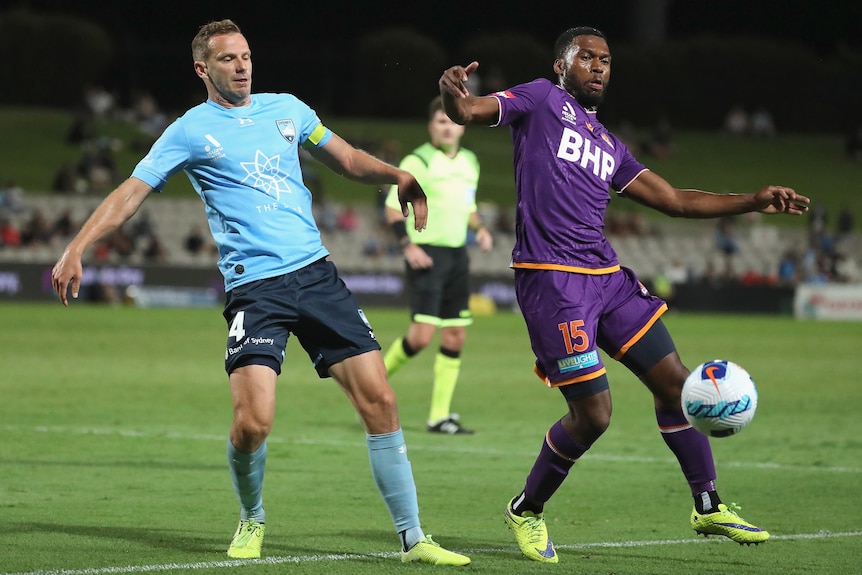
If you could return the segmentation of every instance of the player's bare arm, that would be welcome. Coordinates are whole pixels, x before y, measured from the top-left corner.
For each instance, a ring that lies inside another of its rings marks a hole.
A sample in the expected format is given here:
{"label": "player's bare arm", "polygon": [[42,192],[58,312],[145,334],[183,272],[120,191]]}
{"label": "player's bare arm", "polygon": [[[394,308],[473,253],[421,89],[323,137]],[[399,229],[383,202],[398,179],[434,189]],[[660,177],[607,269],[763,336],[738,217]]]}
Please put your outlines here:
{"label": "player's bare arm", "polygon": [[478,67],[478,62],[474,61],[466,67],[460,66],[454,66],[445,70],[438,83],[446,114],[455,122],[461,125],[470,123],[475,124],[490,125],[496,123],[499,118],[499,103],[496,98],[488,96],[475,96],[467,90],[466,83],[468,78]]}
{"label": "player's bare arm", "polygon": [[141,180],[132,177],[125,181],[106,197],[85,223],[77,235],[68,245],[52,270],[52,285],[62,305],[68,306],[68,289],[71,285],[72,298],[78,297],[82,272],[82,256],[85,250],[96,241],[112,232],[134,215],[139,207],[153,188]]}
{"label": "player's bare arm", "polygon": [[334,172],[349,179],[363,183],[379,185],[396,183],[403,216],[409,215],[408,202],[413,207],[415,230],[425,230],[427,220],[427,203],[425,193],[412,175],[407,172],[380,160],[363,151],[353,147],[334,133],[329,141],[322,147],[309,149],[310,153]]}
{"label": "player's bare arm", "polygon": [[743,194],[717,194],[705,191],[690,189],[677,189],[656,173],[649,171],[644,171],[622,191],[624,196],[673,217],[698,218],[709,218],[755,212],[770,214],[782,213],[792,215],[800,215],[807,212],[810,200],[791,188],[780,186],[768,186],[755,193]]}

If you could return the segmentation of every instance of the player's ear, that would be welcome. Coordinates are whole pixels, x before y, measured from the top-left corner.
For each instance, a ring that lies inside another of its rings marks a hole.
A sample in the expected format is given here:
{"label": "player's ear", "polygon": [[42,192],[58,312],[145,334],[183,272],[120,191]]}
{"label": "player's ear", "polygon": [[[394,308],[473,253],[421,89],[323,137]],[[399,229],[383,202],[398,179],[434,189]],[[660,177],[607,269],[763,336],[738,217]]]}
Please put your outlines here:
{"label": "player's ear", "polygon": [[204,78],[208,77],[207,68],[206,63],[201,61],[194,61],[194,68],[196,73],[200,78]]}
{"label": "player's ear", "polygon": [[566,69],[564,60],[558,58],[554,62],[553,68],[555,73],[558,75],[564,74]]}

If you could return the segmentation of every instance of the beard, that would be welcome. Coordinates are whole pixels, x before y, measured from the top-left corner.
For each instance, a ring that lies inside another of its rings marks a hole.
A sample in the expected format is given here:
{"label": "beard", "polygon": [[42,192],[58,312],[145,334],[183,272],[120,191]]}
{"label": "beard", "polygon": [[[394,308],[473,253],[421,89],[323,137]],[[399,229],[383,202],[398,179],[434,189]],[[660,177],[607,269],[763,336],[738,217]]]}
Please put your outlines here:
{"label": "beard", "polygon": [[577,84],[568,80],[568,78],[564,78],[562,84],[564,89],[570,94],[586,109],[595,108],[599,106],[603,100],[607,86],[606,83],[601,91],[596,91],[586,88],[581,84]]}

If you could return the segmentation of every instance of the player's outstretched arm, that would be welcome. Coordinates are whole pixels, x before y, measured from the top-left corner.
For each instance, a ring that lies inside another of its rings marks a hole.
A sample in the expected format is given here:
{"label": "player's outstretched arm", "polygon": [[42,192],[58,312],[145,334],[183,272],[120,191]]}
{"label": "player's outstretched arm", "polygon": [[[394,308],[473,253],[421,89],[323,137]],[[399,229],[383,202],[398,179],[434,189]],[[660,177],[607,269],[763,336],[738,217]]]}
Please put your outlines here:
{"label": "player's outstretched arm", "polygon": [[408,203],[412,205],[416,230],[424,230],[427,222],[427,203],[425,193],[414,177],[408,172],[382,161],[361,150],[355,148],[334,133],[329,141],[322,147],[309,149],[311,154],[337,174],[358,182],[377,185],[397,184],[399,201],[405,218],[409,213]]}
{"label": "player's outstretched arm", "polygon": [[699,190],[675,188],[660,176],[647,170],[636,177],[623,191],[623,195],[640,203],[673,217],[696,218],[709,218],[755,212],[771,214],[782,213],[792,215],[800,215],[807,212],[810,200],[791,188],[780,186],[768,186],[757,192],[746,194],[717,194]]}
{"label": "player's outstretched arm", "polygon": [[499,119],[499,103],[496,98],[487,96],[480,97],[470,93],[466,86],[467,79],[478,67],[478,62],[474,61],[467,66],[453,66],[444,71],[438,82],[445,112],[453,121],[461,125],[470,123],[475,124],[489,125],[496,124]]}
{"label": "player's outstretched arm", "polygon": [[68,306],[68,291],[70,287],[73,299],[78,297],[82,272],[82,256],[85,250],[97,240],[115,230],[133,215],[147,196],[152,191],[152,187],[137,178],[129,178],[106,197],[84,224],[79,232],[67,246],[52,270],[52,284],[59,300],[64,306]]}

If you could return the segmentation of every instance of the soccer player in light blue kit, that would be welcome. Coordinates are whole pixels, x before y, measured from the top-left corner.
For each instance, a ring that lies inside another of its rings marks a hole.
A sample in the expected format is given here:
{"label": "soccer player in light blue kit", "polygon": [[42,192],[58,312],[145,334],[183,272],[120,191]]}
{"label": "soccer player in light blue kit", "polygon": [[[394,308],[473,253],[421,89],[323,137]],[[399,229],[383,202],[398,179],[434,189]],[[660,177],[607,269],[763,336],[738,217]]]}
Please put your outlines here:
{"label": "soccer player in light blue kit", "polygon": [[352,147],[325,127],[311,108],[291,94],[251,94],[252,61],[250,47],[237,25],[228,19],[204,25],[191,43],[195,70],[206,86],[208,99],[171,124],[125,182],[108,195],[63,252],[52,272],[53,286],[62,304],[68,305],[67,288],[78,297],[84,250],[128,220],[152,191],[161,191],[169,177],[182,169],[205,204],[210,229],[220,252],[219,267],[224,277],[226,294],[224,314],[229,329],[224,364],[229,377],[234,415],[227,448],[230,471],[240,505],[240,522],[227,553],[232,558],[259,558],[266,524],[262,495],[267,438],[274,419],[276,383],[290,332],[297,337],[321,378],[332,377],[340,384],[364,422],[372,475],[391,515],[402,544],[401,561],[448,565],[469,565],[470,558],[444,549],[423,533],[419,520],[416,490],[397,411],[397,405],[372,328],[330,262],[312,214],[312,195],[302,181],[298,152],[300,145],[337,173],[365,184],[397,184],[400,203],[406,217],[412,203],[417,231],[424,228],[428,210],[424,193],[412,175]]}
{"label": "soccer player in light blue kit", "polygon": [[596,116],[610,77],[612,57],[604,34],[594,28],[580,27],[567,30],[556,40],[554,67],[557,83],[543,78],[487,96],[473,96],[464,85],[479,63],[448,68],[438,82],[446,113],[459,124],[509,125],[513,143],[517,194],[516,239],[512,254],[517,297],[536,357],[534,370],[548,386],[560,389],[568,407],[566,414],[550,427],[522,491],[506,504],[503,515],[523,554],[537,562],[559,562],[547,530],[543,509],[574,466],[608,428],[612,409],[609,381],[599,348],[628,368],[652,393],[658,427],[664,440],[677,459],[695,502],[689,521],[696,533],[722,535],[742,544],[756,544],[767,540],[770,533],[749,523],[721,501],[715,486],[716,472],[708,439],[689,425],[682,411],[680,393],[689,371],[683,364],[661,317],[668,306],[644,288],[633,271],[621,265],[603,230],[610,190],[673,217],[708,218],[749,212],[805,214],[809,199],[784,186],[769,186],[749,194],[714,194],[698,190],[678,189],[637,161],[622,142],[602,125]]}

